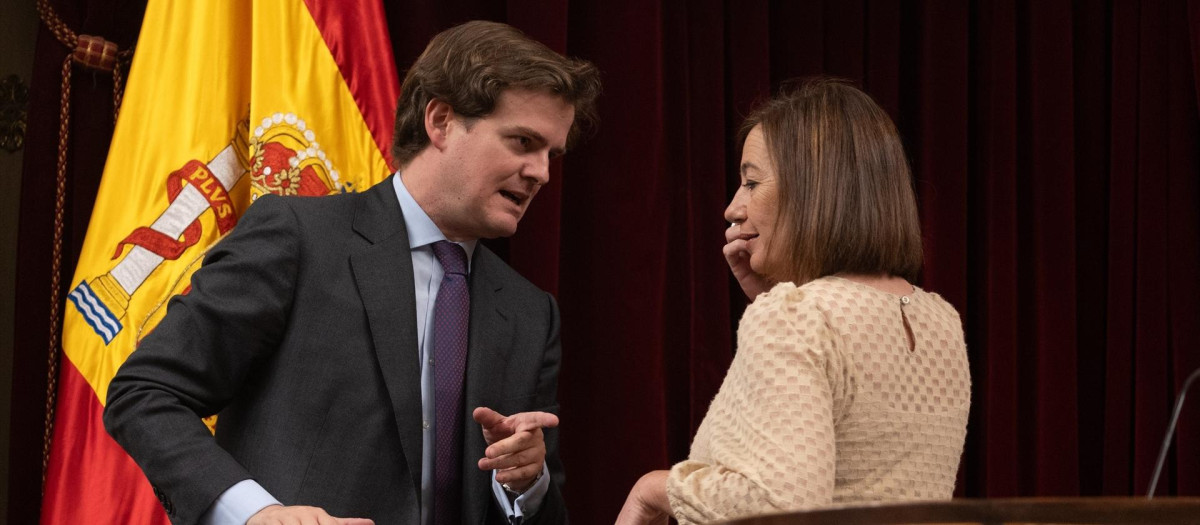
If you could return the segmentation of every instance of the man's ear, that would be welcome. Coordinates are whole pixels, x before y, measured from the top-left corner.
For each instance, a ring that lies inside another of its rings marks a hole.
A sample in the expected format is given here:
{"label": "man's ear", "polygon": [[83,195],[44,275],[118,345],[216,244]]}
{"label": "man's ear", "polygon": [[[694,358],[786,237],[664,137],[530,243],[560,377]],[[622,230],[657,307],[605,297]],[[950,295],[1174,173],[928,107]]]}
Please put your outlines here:
{"label": "man's ear", "polygon": [[446,143],[448,128],[452,120],[456,118],[453,108],[446,102],[436,98],[432,98],[428,103],[425,109],[424,118],[425,131],[430,139],[431,144],[436,148],[440,150],[444,149]]}

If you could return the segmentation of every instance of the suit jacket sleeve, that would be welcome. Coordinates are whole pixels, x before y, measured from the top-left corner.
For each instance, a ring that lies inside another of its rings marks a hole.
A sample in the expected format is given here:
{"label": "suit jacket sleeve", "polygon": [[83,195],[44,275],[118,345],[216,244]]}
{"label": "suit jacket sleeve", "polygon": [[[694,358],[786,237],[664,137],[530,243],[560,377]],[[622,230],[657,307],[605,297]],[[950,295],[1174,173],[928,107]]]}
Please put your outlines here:
{"label": "suit jacket sleeve", "polygon": [[200,418],[218,413],[238,392],[246,377],[274,351],[285,329],[301,255],[297,220],[285,200],[266,196],[250,208],[230,235],[214,246],[192,278],[190,293],[171,299],[166,316],[129,357],[110,384],[104,416],[105,427],[143,469],[173,523],[193,524],[224,490],[252,475],[218,444]]}

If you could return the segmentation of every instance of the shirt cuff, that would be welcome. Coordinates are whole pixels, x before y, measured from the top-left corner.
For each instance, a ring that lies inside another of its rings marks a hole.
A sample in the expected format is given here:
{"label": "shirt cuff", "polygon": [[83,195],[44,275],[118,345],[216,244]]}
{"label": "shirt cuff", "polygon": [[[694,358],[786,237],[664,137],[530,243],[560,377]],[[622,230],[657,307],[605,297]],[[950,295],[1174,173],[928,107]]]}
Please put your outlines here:
{"label": "shirt cuff", "polygon": [[257,512],[270,505],[282,505],[254,480],[247,479],[237,483],[222,493],[209,509],[200,517],[199,525],[243,525]]}
{"label": "shirt cuff", "polygon": [[523,518],[534,515],[540,508],[549,487],[550,477],[547,466],[544,461],[540,478],[529,488],[524,493],[511,500],[511,496],[496,479],[496,471],[492,470],[492,487],[496,501],[509,519],[518,518]]}

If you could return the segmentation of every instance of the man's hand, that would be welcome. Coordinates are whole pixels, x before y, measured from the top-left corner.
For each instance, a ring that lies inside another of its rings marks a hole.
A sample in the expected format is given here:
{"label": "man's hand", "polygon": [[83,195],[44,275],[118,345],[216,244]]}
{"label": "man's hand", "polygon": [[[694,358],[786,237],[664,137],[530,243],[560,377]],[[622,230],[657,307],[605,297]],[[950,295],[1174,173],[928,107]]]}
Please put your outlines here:
{"label": "man's hand", "polygon": [[482,470],[496,470],[496,480],[519,492],[526,490],[532,485],[542,471],[546,453],[543,427],[552,428],[559,424],[558,416],[544,412],[526,412],[505,416],[485,407],[477,407],[473,413],[474,420],[481,425],[485,440],[489,445],[485,451],[485,457],[479,460],[478,467]]}
{"label": "man's hand", "polygon": [[374,525],[373,520],[360,518],[340,518],[332,517],[321,508],[302,506],[289,506],[271,505],[264,508],[255,514],[247,521],[247,525]]}
{"label": "man's hand", "polygon": [[750,255],[747,248],[747,240],[741,231],[741,224],[735,222],[726,230],[725,235],[727,243],[723,248],[723,254],[735,278],[748,298],[752,302],[762,293],[771,289],[777,283],[763,275],[756,273],[750,266]]}
{"label": "man's hand", "polygon": [[648,473],[639,479],[628,495],[627,499],[616,520],[616,525],[667,525],[670,510],[668,498],[666,492],[666,481],[669,471],[663,470],[656,470]]}

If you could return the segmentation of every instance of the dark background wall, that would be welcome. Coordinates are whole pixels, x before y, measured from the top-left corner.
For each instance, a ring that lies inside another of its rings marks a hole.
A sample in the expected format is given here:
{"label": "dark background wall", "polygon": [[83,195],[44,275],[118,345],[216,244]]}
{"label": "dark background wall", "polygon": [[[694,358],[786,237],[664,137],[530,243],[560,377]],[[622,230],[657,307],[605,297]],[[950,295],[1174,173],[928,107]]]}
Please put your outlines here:
{"label": "dark background wall", "polygon": [[[17,303],[14,290],[16,282],[16,250],[22,163],[24,156],[24,147],[12,149],[0,148],[0,475],[0,509],[8,508],[10,413],[12,402],[12,368],[14,345],[14,309]],[[13,137],[20,136],[21,110],[26,107],[27,93],[31,77],[35,36],[37,32],[37,15],[32,2],[17,0],[0,0],[0,57],[0,133]],[[0,523],[4,523],[5,513],[0,513]]]}
{"label": "dark background wall", "polygon": [[[681,460],[733,353],[733,335],[744,304],[721,259],[723,209],[736,184],[734,131],[753,103],[790,78],[822,72],[855,80],[893,116],[905,138],[919,194],[927,255],[921,285],[946,297],[963,314],[972,364],[973,408],[957,492],[968,497],[1144,494],[1176,391],[1187,374],[1200,365],[1200,280],[1200,159],[1196,51],[1200,49],[1200,4],[1181,1],[868,1],[575,0],[419,0],[386,3],[396,61],[403,70],[439,30],[475,17],[509,22],[559,50],[595,61],[605,75],[600,134],[567,157],[513,239],[493,243],[519,271],[558,296],[563,312],[562,435],[572,516],[580,523],[610,522],[639,474]],[[49,247],[59,68],[66,51],[42,29],[39,36],[31,98],[31,123],[21,188],[11,418],[10,521],[30,522],[37,514],[48,327]],[[111,131],[111,77],[76,74],[63,275],[68,276],[82,240]],[[69,26],[129,46],[137,34],[142,3],[114,0],[53,1]],[[1159,493],[1200,496],[1200,404],[1185,410]]]}

